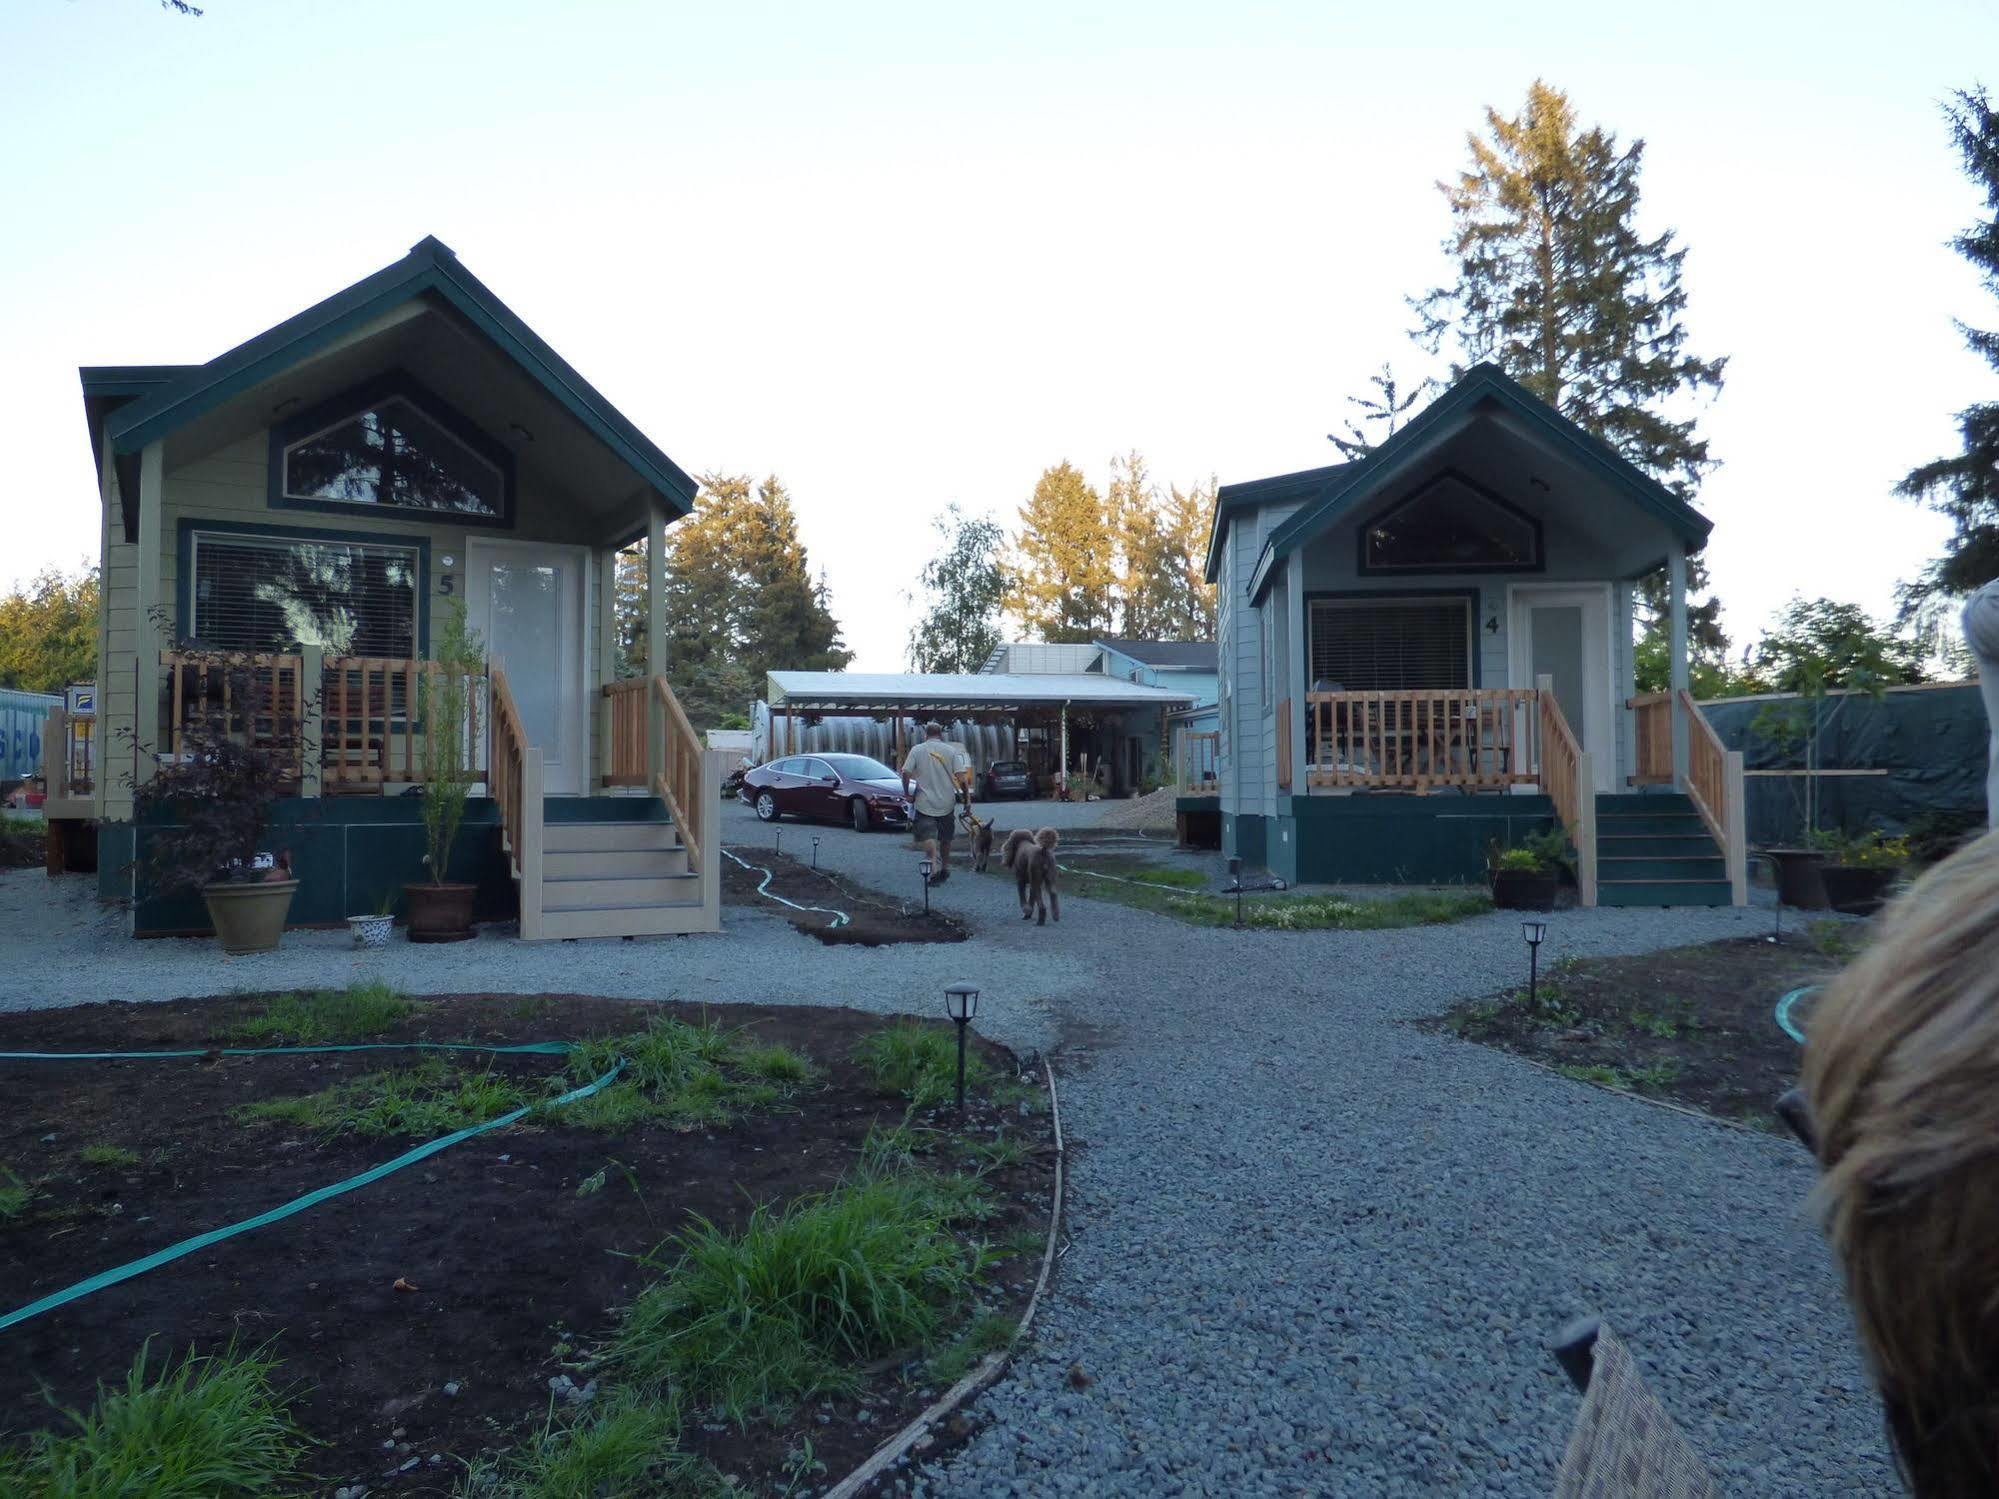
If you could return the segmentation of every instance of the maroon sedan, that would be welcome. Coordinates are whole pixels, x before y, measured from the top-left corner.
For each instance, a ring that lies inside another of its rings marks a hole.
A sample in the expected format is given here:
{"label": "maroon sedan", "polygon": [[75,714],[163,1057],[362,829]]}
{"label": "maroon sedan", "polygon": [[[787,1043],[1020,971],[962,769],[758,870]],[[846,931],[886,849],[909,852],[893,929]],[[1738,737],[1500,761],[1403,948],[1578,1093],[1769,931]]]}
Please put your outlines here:
{"label": "maroon sedan", "polygon": [[879,761],[864,755],[835,753],[785,757],[750,770],[745,775],[739,797],[755,809],[760,820],[771,823],[788,814],[802,818],[849,823],[857,831],[908,826],[912,814],[898,774]]}

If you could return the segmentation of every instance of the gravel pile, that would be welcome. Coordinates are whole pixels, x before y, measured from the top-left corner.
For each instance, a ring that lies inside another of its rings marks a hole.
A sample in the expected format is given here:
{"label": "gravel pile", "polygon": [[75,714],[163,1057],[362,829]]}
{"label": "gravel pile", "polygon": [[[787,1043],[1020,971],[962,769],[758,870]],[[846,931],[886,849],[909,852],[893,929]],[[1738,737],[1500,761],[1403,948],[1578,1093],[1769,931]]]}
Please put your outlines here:
{"label": "gravel pile", "polygon": [[[574,991],[941,1011],[941,987],[962,975],[983,986],[979,1029],[1017,1048],[1059,1048],[1066,1130],[1074,1142],[1068,1249],[1031,1340],[999,1383],[970,1408],[980,1430],[963,1449],[892,1484],[920,1495],[1546,1495],[1578,1402],[1545,1349],[1569,1316],[1600,1312],[1627,1337],[1658,1393],[1730,1494],[1896,1494],[1875,1408],[1821,1238],[1799,1211],[1813,1172],[1799,1148],[1610,1095],[1402,1023],[1525,976],[1518,921],[1503,912],[1442,928],[1340,934],[1200,930],[1101,901],[1065,900],[1059,925],[1022,926],[1009,882],[972,875],[963,864],[932,899],[969,922],[974,940],[948,948],[824,949],[775,918],[731,907],[721,937],[525,945],[491,937],[455,948],[352,953],[343,934],[295,934],[269,959],[222,960],[207,943],[129,942],[77,900],[51,911],[42,875],[0,876],[0,929],[10,934],[0,1005],[147,997],[381,975],[406,988]],[[1632,952],[1766,929],[1767,911],[1558,912],[1541,957]],[[918,891],[908,840],[823,829],[821,862],[880,889]],[[722,835],[742,847],[770,847],[771,831],[731,808]]]}
{"label": "gravel pile", "polygon": [[1171,788],[1163,788],[1146,795],[1107,803],[1096,825],[1109,828],[1144,829],[1172,829],[1175,823],[1177,793]]}

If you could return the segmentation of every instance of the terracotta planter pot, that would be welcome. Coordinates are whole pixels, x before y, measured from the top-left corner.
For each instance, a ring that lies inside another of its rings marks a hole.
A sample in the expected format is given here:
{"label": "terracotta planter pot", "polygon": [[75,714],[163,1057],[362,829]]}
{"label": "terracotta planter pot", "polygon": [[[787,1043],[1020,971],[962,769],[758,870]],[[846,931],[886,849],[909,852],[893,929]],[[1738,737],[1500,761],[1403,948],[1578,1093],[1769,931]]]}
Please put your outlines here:
{"label": "terracotta planter pot", "polygon": [[278,947],[298,880],[214,883],[203,888],[203,898],[223,952],[235,954],[269,951]]}
{"label": "terracotta planter pot", "polygon": [[422,883],[403,886],[407,902],[409,941],[423,943],[462,941],[474,936],[472,921],[477,886],[471,884],[451,883],[440,884]]}
{"label": "terracotta planter pot", "polygon": [[1774,848],[1761,851],[1776,862],[1779,903],[1806,910],[1825,910],[1829,906],[1822,876],[1826,856],[1821,850],[1796,848]]}
{"label": "terracotta planter pot", "polygon": [[1494,870],[1491,875],[1491,891],[1494,904],[1501,909],[1543,911],[1553,910],[1560,879],[1557,871],[1550,869],[1543,871],[1513,870]]}
{"label": "terracotta planter pot", "polygon": [[1866,867],[1827,864],[1819,871],[1824,896],[1831,909],[1847,914],[1872,915],[1881,907],[1889,890],[1901,873],[1898,868]]}

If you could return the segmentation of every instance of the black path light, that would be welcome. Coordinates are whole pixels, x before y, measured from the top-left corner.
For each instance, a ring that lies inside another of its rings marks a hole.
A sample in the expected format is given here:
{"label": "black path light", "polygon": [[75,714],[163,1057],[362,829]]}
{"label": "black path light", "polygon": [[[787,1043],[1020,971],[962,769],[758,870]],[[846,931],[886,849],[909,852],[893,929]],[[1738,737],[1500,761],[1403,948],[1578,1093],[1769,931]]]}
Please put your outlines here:
{"label": "black path light", "polygon": [[976,1015],[980,991],[976,986],[962,982],[947,987],[945,994],[948,1016],[957,1027],[956,1105],[958,1114],[962,1119],[965,1104],[966,1033],[968,1024]]}
{"label": "black path light", "polygon": [[1772,943],[1781,944],[1782,938],[1782,865],[1773,853],[1766,853],[1761,855],[1768,863],[1771,874],[1774,897],[1773,903],[1774,923],[1773,932],[1767,940]]}
{"label": "black path light", "polygon": [[774,830],[774,853],[781,855],[782,828],[777,826]]}
{"label": "black path light", "polygon": [[811,840],[812,849],[811,864],[812,869],[816,871],[817,867],[817,858],[821,839],[818,835],[814,835]]}
{"label": "black path light", "polygon": [[1234,927],[1238,930],[1243,929],[1243,886],[1241,877],[1242,861],[1239,857],[1231,857],[1228,861],[1228,870],[1232,881],[1231,888],[1235,896],[1235,914]]}
{"label": "black path light", "polygon": [[929,898],[933,872],[933,862],[927,857],[920,861],[919,870],[923,886],[924,896],[924,910],[927,915],[930,908]]}
{"label": "black path light", "polygon": [[1538,948],[1546,937],[1548,926],[1547,922],[1528,920],[1522,923],[1523,936],[1530,949],[1530,979],[1529,994],[1530,1006],[1538,1005]]}

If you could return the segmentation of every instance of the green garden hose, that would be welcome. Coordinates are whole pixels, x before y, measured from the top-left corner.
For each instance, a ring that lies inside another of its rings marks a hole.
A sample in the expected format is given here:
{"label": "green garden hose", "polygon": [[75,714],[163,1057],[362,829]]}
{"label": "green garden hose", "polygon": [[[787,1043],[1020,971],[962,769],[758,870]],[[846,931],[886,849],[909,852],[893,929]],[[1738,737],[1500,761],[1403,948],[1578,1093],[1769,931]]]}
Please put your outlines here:
{"label": "green garden hose", "polygon": [[1799,1045],[1805,1044],[1806,1037],[1797,1027],[1791,1017],[1792,1010],[1797,1001],[1817,991],[1820,986],[1814,984],[1798,987],[1788,992],[1779,999],[1775,1008],[1776,1023]]}
{"label": "green garden hose", "polygon": [[[266,1212],[193,1237],[75,1283],[0,1317],[0,1331],[233,1237],[276,1222],[371,1183],[483,1133],[515,1122],[537,1107],[559,1107],[594,1095],[615,1081],[625,1064],[621,1057],[605,1075],[543,1104],[530,1104],[411,1149],[400,1156],[331,1185],[314,1190]],[[222,1048],[221,1054],[247,1056],[325,1052],[418,1049],[561,1055],[575,1049],[568,1042],[542,1042],[508,1046],[483,1046],[455,1043],[387,1043],[261,1048]],[[185,1058],[213,1055],[214,1050],[121,1053],[0,1053],[0,1060],[80,1060]]]}

